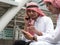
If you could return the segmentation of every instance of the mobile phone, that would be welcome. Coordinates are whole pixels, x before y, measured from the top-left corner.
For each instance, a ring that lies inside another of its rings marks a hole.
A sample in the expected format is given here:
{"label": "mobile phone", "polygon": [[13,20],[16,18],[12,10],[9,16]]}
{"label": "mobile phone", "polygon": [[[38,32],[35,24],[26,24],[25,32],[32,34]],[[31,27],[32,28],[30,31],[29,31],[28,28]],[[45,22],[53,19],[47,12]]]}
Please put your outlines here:
{"label": "mobile phone", "polygon": [[27,20],[31,19],[30,18],[29,16],[28,18],[24,18]]}

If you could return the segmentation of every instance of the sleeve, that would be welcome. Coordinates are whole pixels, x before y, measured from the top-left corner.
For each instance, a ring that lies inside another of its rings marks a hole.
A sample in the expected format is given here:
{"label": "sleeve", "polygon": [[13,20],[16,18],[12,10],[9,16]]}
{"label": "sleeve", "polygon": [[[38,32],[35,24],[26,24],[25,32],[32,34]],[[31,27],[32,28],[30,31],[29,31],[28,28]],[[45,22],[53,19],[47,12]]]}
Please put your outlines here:
{"label": "sleeve", "polygon": [[37,40],[39,41],[43,40],[51,42],[53,42],[53,37],[51,35],[53,34],[54,30],[53,22],[52,22],[51,18],[47,17],[48,18],[44,18],[46,19],[45,22],[45,28],[46,32],[44,33],[43,31],[43,36],[37,36]]}
{"label": "sleeve", "polygon": [[37,26],[38,28],[36,29],[40,30],[44,30],[42,32],[43,35],[50,33],[52,32],[50,31],[54,31],[54,28],[53,23],[51,19],[52,18],[47,17],[43,17],[42,20],[39,20],[39,25]]}
{"label": "sleeve", "polygon": [[53,41],[56,42],[60,41],[60,17],[57,21],[57,25],[55,31],[54,30],[53,34],[51,34],[53,38]]}
{"label": "sleeve", "polygon": [[49,33],[45,35],[41,36],[38,37],[37,35],[37,40],[45,40],[46,41],[47,40],[52,43],[58,43],[56,42],[60,41],[60,18],[57,22],[57,24],[56,29],[49,34]]}
{"label": "sleeve", "polygon": [[46,26],[45,28],[46,32],[44,33],[48,33],[46,34],[51,33],[52,33],[53,30],[54,32],[54,28],[53,23],[51,19],[52,18],[47,17],[47,19],[45,23],[46,23],[45,27]]}

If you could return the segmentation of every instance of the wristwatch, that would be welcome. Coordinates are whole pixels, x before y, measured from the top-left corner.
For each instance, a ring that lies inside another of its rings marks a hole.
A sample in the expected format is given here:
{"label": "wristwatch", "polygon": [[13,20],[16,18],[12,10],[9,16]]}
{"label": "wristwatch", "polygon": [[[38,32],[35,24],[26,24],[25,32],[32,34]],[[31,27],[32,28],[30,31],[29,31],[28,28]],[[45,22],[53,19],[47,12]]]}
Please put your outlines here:
{"label": "wristwatch", "polygon": [[37,41],[37,37],[35,36],[33,36],[33,40]]}

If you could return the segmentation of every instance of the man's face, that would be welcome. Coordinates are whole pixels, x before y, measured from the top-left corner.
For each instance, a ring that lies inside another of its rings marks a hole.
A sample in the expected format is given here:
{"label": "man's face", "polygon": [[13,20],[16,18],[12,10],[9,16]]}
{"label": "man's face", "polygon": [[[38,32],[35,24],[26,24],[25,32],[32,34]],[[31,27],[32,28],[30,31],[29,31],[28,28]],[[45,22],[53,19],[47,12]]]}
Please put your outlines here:
{"label": "man's face", "polygon": [[55,7],[50,3],[46,3],[47,8],[54,14],[58,14],[59,13],[59,9]]}
{"label": "man's face", "polygon": [[28,10],[27,12],[29,17],[33,19],[36,19],[38,17],[38,13],[32,10]]}

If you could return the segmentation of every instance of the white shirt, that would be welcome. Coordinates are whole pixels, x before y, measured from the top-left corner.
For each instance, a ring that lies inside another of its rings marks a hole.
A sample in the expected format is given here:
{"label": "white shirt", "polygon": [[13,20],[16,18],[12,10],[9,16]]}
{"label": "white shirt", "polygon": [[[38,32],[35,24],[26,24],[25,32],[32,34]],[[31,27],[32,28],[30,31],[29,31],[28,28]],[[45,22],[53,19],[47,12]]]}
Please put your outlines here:
{"label": "white shirt", "polygon": [[57,45],[59,44],[60,45],[60,13],[58,16],[56,29],[55,30],[53,34],[52,35],[53,42],[57,43]]}
{"label": "white shirt", "polygon": [[[50,33],[43,36],[38,36],[37,39],[41,41],[44,41],[49,42],[49,43],[58,45],[58,43],[60,43],[60,13],[57,20],[57,25],[55,30]],[[60,44],[59,44],[59,45],[60,45]]]}
{"label": "white shirt", "polygon": [[42,17],[38,17],[38,19],[36,20],[34,25],[36,29],[44,34],[46,34],[47,32],[47,34],[52,31],[54,30],[53,22],[52,21],[50,17],[44,16]]}
{"label": "white shirt", "polygon": [[[43,35],[47,34],[52,31],[54,30],[53,22],[52,21],[50,17],[44,16],[42,17],[38,17],[36,21],[35,22],[34,27],[39,31],[43,33]],[[27,38],[26,41],[28,41]],[[36,34],[35,36],[37,36]]]}

